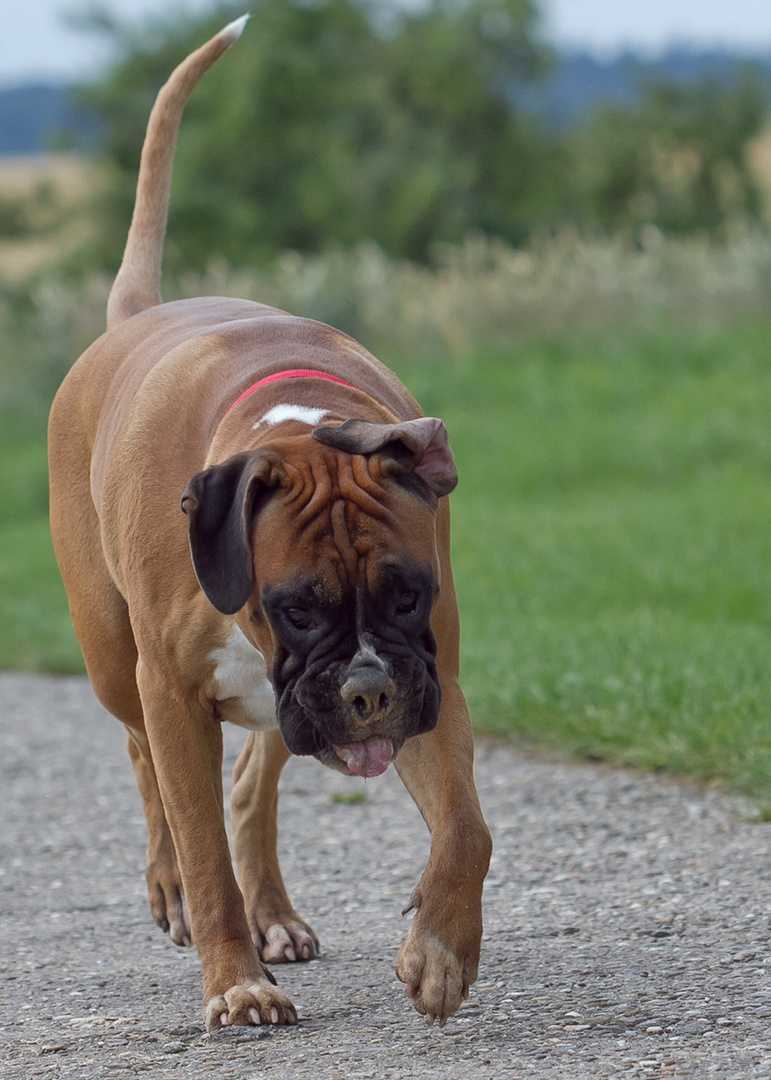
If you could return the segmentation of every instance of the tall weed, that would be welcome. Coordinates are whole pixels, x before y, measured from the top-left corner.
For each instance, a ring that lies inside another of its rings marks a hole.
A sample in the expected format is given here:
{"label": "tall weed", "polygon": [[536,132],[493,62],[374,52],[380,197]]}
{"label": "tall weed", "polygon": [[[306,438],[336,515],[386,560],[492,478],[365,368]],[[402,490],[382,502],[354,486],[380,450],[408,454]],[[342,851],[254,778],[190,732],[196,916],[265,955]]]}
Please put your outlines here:
{"label": "tall weed", "polygon": [[[164,283],[168,299],[201,295],[235,295],[257,300],[334,324],[385,356],[456,357],[484,348],[500,348],[533,334],[620,331],[663,325],[684,328],[728,323],[737,318],[771,313],[771,238],[765,232],[737,229],[727,243],[717,244],[700,238],[668,239],[650,227],[635,238],[587,239],[570,230],[534,239],[525,250],[481,237],[469,237],[462,246],[437,249],[433,268],[391,260],[374,243],[309,256],[286,251],[269,269],[235,269],[215,259],[203,274],[186,273]],[[104,329],[104,313],[110,282],[103,274],[78,277],[51,268],[23,286],[0,283],[0,409],[40,412],[73,359]]]}

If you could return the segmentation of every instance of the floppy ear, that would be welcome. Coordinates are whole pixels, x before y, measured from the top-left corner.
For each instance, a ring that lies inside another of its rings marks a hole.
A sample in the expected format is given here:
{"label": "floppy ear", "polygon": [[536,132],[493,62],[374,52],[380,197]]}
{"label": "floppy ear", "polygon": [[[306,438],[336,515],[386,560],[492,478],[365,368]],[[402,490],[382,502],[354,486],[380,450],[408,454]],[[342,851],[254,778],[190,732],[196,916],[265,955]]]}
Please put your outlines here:
{"label": "floppy ear", "polygon": [[457,485],[457,472],[443,422],[439,418],[423,417],[395,424],[373,423],[358,419],[349,419],[339,426],[324,426],[313,429],[312,436],[325,445],[351,453],[367,455],[380,451],[392,457],[392,472],[413,473],[421,478],[436,496],[448,495]]}
{"label": "floppy ear", "polygon": [[197,579],[204,593],[216,609],[225,614],[232,614],[239,610],[249,597],[254,583],[253,556],[251,544],[252,523],[261,498],[280,483],[283,476],[283,464],[279,455],[269,450],[256,450],[238,454],[191,477],[181,497],[181,508],[188,518],[188,533],[191,559]]}

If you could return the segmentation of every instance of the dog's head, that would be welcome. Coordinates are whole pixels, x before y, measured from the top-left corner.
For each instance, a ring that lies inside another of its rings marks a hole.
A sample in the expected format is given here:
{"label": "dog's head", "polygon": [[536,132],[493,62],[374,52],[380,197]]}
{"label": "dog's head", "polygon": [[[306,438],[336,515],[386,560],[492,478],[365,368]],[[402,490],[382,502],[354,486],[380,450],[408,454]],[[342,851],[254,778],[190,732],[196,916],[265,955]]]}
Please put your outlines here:
{"label": "dog's head", "polygon": [[350,420],[338,427],[320,427],[305,435],[273,440],[270,445],[234,455],[192,477],[181,499],[188,521],[191,556],[198,582],[215,609],[236,616],[243,630],[264,654],[276,693],[279,726],[286,745],[294,754],[309,754],[342,771],[371,776],[383,771],[406,738],[431,729],[437,721],[440,699],[431,615],[440,588],[435,523],[437,499],[452,490],[458,480],[443,423],[431,417],[392,424]]}

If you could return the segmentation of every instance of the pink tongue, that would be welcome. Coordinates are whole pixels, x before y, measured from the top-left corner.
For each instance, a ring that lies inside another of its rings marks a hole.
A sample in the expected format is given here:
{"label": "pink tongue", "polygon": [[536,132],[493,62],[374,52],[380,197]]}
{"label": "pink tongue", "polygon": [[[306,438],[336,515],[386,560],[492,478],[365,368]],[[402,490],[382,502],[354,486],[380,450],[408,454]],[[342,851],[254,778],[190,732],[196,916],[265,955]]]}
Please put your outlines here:
{"label": "pink tongue", "polygon": [[393,756],[393,746],[391,741],[379,736],[373,736],[363,741],[342,745],[334,745],[333,749],[353,774],[364,777],[374,777],[380,775],[388,768]]}

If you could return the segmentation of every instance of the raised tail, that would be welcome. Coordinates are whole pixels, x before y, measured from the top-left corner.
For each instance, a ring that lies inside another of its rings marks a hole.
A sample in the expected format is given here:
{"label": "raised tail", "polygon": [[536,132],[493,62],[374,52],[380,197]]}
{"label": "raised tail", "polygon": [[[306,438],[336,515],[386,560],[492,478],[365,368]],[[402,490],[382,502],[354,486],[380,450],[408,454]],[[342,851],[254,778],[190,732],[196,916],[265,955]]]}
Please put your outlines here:
{"label": "raised tail", "polygon": [[135,205],[122,262],[109,295],[107,307],[107,328],[111,329],[134,314],[160,303],[161,267],[176,137],[183,109],[192,91],[205,72],[242,33],[248,19],[246,14],[231,23],[189,56],[176,68],[160,91],[150,114],[141,156]]}

